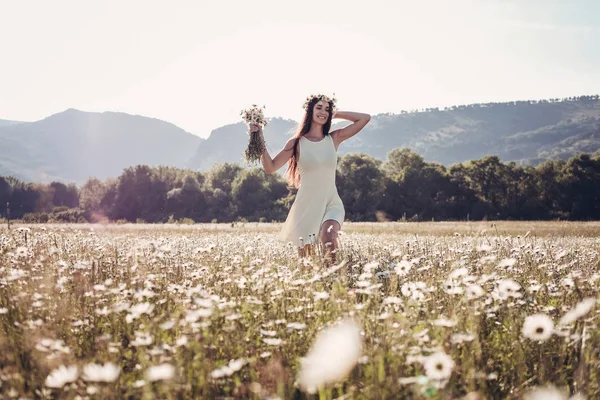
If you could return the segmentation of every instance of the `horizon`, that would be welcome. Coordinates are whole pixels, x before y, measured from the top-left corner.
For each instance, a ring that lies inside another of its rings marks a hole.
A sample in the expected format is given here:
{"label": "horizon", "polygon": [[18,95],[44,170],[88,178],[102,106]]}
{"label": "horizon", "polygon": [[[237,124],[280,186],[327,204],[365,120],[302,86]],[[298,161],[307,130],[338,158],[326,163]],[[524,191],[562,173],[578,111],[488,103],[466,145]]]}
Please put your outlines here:
{"label": "horizon", "polygon": [[[511,0],[493,0],[483,3],[474,0],[432,1],[425,4],[402,1],[373,0],[367,8],[356,2],[307,2],[282,5],[273,0],[259,0],[250,4],[232,1],[207,5],[184,1],[167,7],[157,2],[108,2],[93,4],[64,0],[51,3],[38,2],[32,14],[30,4],[12,3],[3,6],[4,15],[12,15],[0,27],[0,43],[5,61],[0,70],[0,118],[31,123],[72,108],[88,112],[117,112],[164,120],[204,139],[216,128],[241,121],[239,111],[253,104],[266,104],[265,116],[300,121],[303,101],[310,93],[336,94],[341,109],[377,114],[474,104],[551,99],[600,93],[600,53],[594,50],[600,36],[600,4],[590,0],[579,0],[565,4],[558,0],[522,2]],[[310,68],[310,59],[316,67],[320,62],[325,68]],[[318,19],[326,14],[327,23]]]}
{"label": "horizon", "polygon": [[[226,126],[238,124],[244,122],[241,120],[234,122],[228,122],[217,127],[212,128],[206,137],[200,136],[186,130],[171,121],[161,119],[148,115],[132,114],[127,112],[111,110],[97,111],[92,111],[84,110],[74,107],[69,107],[67,109],[50,114],[38,120],[30,121],[24,121],[14,120],[7,118],[0,118],[0,120],[22,123],[28,123],[40,121],[49,117],[66,112],[70,110],[87,113],[116,113],[145,118],[156,119],[166,123],[170,123],[182,129],[188,133],[201,137],[203,139],[207,139],[213,131]],[[555,99],[563,100],[569,98],[577,98],[587,96],[598,96],[600,93],[572,95],[561,97],[554,97],[534,99],[516,99],[497,102],[493,101],[483,102],[485,101],[463,104],[452,104],[437,106],[443,112],[445,107],[459,106],[469,106],[483,104],[499,104],[513,102],[549,101]],[[396,112],[384,112],[371,114],[375,116],[386,114],[397,115],[401,115],[401,112],[414,113],[427,112],[426,108],[436,108],[435,107],[425,107],[400,110]],[[266,119],[279,119],[291,121],[299,123],[299,120],[292,119],[279,116],[267,116]]]}

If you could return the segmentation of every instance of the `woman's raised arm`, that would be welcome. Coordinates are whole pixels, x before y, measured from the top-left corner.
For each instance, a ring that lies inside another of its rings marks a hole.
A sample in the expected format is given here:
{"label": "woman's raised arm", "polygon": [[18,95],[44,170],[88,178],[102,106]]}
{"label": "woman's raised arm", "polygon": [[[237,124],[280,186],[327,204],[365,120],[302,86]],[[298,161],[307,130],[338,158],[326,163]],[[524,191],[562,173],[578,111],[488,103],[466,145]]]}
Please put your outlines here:
{"label": "woman's raised arm", "polygon": [[336,131],[332,132],[332,136],[337,146],[342,142],[355,135],[367,125],[371,118],[369,114],[355,112],[343,111],[338,111],[334,113],[333,118],[345,119],[353,122],[352,124]]}

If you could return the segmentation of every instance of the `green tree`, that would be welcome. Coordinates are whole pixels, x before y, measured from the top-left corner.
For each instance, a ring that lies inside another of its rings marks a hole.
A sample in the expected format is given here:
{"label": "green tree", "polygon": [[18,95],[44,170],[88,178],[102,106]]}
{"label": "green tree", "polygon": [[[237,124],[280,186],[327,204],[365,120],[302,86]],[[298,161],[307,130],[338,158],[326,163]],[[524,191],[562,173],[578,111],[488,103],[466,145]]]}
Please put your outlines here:
{"label": "green tree", "polygon": [[376,220],[376,212],[385,188],[385,178],[384,174],[380,168],[382,162],[369,155],[360,153],[351,153],[343,156],[339,161],[337,169],[338,175],[338,181],[337,186],[346,211],[346,218],[355,221],[372,221]]}
{"label": "green tree", "polygon": [[71,208],[79,206],[79,193],[77,188],[75,184],[69,184],[68,186],[61,182],[55,182],[50,183],[50,186],[53,190],[53,197],[52,202],[54,206],[59,207],[67,207]]}
{"label": "green tree", "polygon": [[489,204],[490,208],[490,216],[496,219],[502,215],[503,210],[506,206],[506,200],[508,187],[506,179],[506,167],[497,156],[488,156],[478,160],[469,161],[466,165],[466,170],[469,181],[473,190],[478,193],[481,199]]}
{"label": "green tree", "polygon": [[210,188],[215,189],[219,189],[226,193],[231,193],[233,181],[243,169],[240,165],[231,163],[224,163],[222,164],[216,164],[207,172],[206,181]]}
{"label": "green tree", "polygon": [[502,213],[501,217],[505,219],[514,219],[525,220],[538,219],[547,217],[546,208],[541,200],[541,196],[539,182],[540,179],[537,170],[531,166],[524,168],[511,161],[504,168],[502,177],[505,182],[506,194],[506,203]]}
{"label": "green tree", "polygon": [[257,221],[262,217],[270,220],[272,216],[272,209],[275,202],[284,195],[287,191],[285,184],[282,179],[274,175],[267,175],[262,168],[254,168],[241,171],[233,181],[231,190],[232,202],[238,218],[245,218],[250,221]]}
{"label": "green tree", "polygon": [[549,160],[536,166],[536,172],[538,179],[538,186],[539,198],[545,210],[544,215],[547,218],[568,218],[568,211],[569,205],[565,198],[565,194],[563,185],[560,181],[560,176],[565,165],[566,161],[558,159],[556,160]]}
{"label": "green tree", "polygon": [[[105,220],[111,215],[113,202],[107,204],[106,197],[109,192],[109,185],[94,177],[89,177],[80,190],[80,196],[79,207],[83,210],[88,221],[95,222]],[[116,184],[114,179],[112,183],[113,195],[113,199],[116,192]]]}
{"label": "green tree", "polygon": [[483,218],[489,213],[489,205],[479,196],[470,183],[469,170],[462,162],[451,166],[448,170],[449,181],[448,202],[447,207],[452,210],[452,218],[461,219],[478,220]]}
{"label": "green tree", "polygon": [[40,197],[40,193],[32,183],[25,183],[13,177],[8,177],[6,179],[10,186],[10,202],[11,218],[21,218],[24,214],[35,212],[37,203]]}
{"label": "green tree", "polygon": [[600,160],[593,158],[588,154],[580,154],[568,160],[563,169],[559,180],[564,186],[566,199],[571,205],[569,216],[572,219],[582,220],[593,219],[600,219]]}
{"label": "green tree", "polygon": [[388,152],[386,162],[382,165],[387,175],[396,181],[401,181],[403,174],[407,171],[413,171],[421,169],[425,166],[425,161],[421,155],[407,148],[398,148]]}
{"label": "green tree", "polygon": [[11,192],[11,188],[9,183],[4,177],[0,176],[0,215],[6,217],[6,205],[10,200]]}
{"label": "green tree", "polygon": [[448,200],[452,195],[454,191],[445,167],[437,163],[426,163],[422,157],[408,148],[395,149],[388,153],[387,159],[383,167],[389,179],[386,185],[385,206],[390,214],[396,218],[405,216],[409,218],[428,219],[434,218],[439,219],[445,218],[453,214],[452,210],[448,208]]}
{"label": "green tree", "polygon": [[230,222],[234,220],[234,213],[235,211],[232,205],[230,192],[226,192],[220,188],[216,188],[213,190],[206,190],[207,214],[207,219],[210,218],[211,222],[214,218],[219,222]]}
{"label": "green tree", "polygon": [[206,194],[202,189],[200,183],[194,174],[189,174],[184,177],[183,185],[179,188],[175,188],[170,190],[167,195],[167,200],[166,209],[168,214],[173,215],[174,219],[190,218],[197,222],[203,222],[210,221],[211,217],[208,212]]}
{"label": "green tree", "polygon": [[397,220],[401,219],[408,208],[409,207],[406,194],[401,184],[397,181],[388,176],[385,176],[383,185],[384,187],[378,207],[384,214],[383,216],[385,220]]}
{"label": "green tree", "polygon": [[152,181],[150,167],[143,165],[136,165],[138,166],[126,168],[118,178],[117,192],[114,205],[112,212],[114,219],[124,219],[130,221],[135,221],[139,218],[143,218],[144,214],[150,209],[151,199],[150,197]]}

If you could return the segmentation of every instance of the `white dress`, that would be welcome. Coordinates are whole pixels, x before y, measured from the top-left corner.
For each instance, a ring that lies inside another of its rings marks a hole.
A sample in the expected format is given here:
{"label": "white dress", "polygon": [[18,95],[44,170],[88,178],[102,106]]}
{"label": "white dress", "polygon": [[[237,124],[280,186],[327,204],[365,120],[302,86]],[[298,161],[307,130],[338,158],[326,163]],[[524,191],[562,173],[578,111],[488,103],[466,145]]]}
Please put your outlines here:
{"label": "white dress", "polygon": [[322,223],[328,220],[336,220],[341,226],[344,219],[345,213],[343,204],[338,194],[335,183],[337,156],[333,138],[328,134],[321,141],[313,142],[302,136],[299,140],[298,145],[300,149],[298,168],[300,175],[300,185],[296,197],[285,222],[282,230],[279,235],[279,239],[287,243],[291,242],[298,247],[308,244],[314,244],[319,238],[319,233]]}

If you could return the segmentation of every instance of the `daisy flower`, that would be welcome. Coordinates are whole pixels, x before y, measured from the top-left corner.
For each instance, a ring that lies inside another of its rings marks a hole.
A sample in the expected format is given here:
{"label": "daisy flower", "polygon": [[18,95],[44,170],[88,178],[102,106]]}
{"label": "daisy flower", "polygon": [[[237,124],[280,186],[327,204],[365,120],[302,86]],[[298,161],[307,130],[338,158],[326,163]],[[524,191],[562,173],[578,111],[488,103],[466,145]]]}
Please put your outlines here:
{"label": "daisy flower", "polygon": [[551,318],[544,314],[538,314],[526,317],[522,328],[522,332],[523,336],[535,341],[546,341],[551,337],[554,330],[554,324]]}
{"label": "daisy flower", "polygon": [[361,356],[362,350],[361,328],[354,321],[345,321],[336,326],[328,328],[318,334],[308,354],[302,361],[298,380],[301,388],[306,392],[313,394],[323,385],[340,381],[348,374],[357,363]]}
{"label": "daisy flower", "polygon": [[455,365],[455,363],[452,358],[448,355],[442,352],[438,352],[424,358],[422,361],[424,367],[428,378],[434,380],[444,380],[450,378],[453,369]]}
{"label": "daisy flower", "polygon": [[78,377],[78,370],[77,366],[71,366],[67,367],[63,365],[56,369],[52,370],[45,380],[45,386],[52,388],[62,388],[65,384],[75,382]]}

